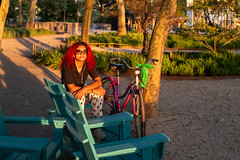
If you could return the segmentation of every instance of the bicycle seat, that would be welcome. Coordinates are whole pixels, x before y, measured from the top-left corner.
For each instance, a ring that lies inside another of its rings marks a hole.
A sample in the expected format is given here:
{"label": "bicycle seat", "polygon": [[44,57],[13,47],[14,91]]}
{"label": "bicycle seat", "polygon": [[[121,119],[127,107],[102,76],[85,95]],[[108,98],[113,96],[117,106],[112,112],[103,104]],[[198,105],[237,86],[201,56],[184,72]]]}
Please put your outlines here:
{"label": "bicycle seat", "polygon": [[121,70],[119,69],[123,70],[125,68],[123,64],[119,64],[111,63],[109,66],[110,69],[113,70]]}

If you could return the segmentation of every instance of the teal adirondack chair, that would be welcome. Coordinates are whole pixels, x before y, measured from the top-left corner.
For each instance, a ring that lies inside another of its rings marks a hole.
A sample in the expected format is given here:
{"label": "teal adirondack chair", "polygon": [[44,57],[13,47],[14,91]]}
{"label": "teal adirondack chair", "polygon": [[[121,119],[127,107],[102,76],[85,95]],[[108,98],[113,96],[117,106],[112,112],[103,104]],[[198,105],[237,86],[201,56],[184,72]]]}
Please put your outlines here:
{"label": "teal adirondack chair", "polygon": [[[108,116],[96,118],[87,119],[89,126],[90,129],[98,128],[102,128],[107,135],[107,139],[103,142],[109,141],[113,141],[132,138],[131,137],[131,132],[130,128],[131,126],[131,122],[133,119],[133,115],[129,113],[124,112],[118,114],[114,116]],[[44,79],[46,86],[44,87],[48,92],[50,97],[53,102],[56,109],[53,109],[53,116],[61,116],[66,118],[68,117],[65,106],[64,99],[66,99],[65,91],[67,93],[64,85],[59,83],[53,82],[45,78]],[[78,149],[74,139],[73,139],[71,135],[68,134],[68,131],[66,131],[64,136],[64,140],[63,147],[67,152],[71,153]],[[81,107],[80,105],[77,107]]]}
{"label": "teal adirondack chair", "polygon": [[[66,122],[65,118],[60,118],[37,117],[28,117],[6,116],[2,116],[1,106],[0,108],[0,159],[3,160],[54,160],[60,158],[61,154],[63,128]],[[6,123],[25,124],[29,124],[50,125],[54,125],[54,139],[52,142],[50,138],[35,138],[19,137],[15,137],[9,136],[7,130]]]}
{"label": "teal adirondack chair", "polygon": [[[131,139],[100,144],[95,144],[88,122],[80,106],[80,101],[69,94],[65,92],[66,98],[64,101],[69,119],[66,124],[67,127],[71,134],[80,142],[79,151],[74,153],[76,160],[83,159],[87,160],[110,159],[116,160],[120,159],[133,160],[141,159],[148,160],[158,160],[163,158],[165,149],[165,143],[171,140],[163,133],[135,139]],[[116,115],[111,115],[114,116]]]}

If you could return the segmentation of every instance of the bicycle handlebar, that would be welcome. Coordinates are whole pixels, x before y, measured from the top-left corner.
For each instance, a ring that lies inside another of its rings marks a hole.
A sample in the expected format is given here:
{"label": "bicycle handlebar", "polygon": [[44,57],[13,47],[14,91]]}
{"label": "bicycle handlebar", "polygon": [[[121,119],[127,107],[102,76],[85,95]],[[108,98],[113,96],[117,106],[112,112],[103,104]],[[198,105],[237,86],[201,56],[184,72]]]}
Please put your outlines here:
{"label": "bicycle handlebar", "polygon": [[121,61],[121,58],[112,58],[109,60],[114,61]]}
{"label": "bicycle handlebar", "polygon": [[[118,58],[111,58],[111,61],[123,61],[128,68],[131,69],[137,69],[141,67],[138,66],[134,67],[130,67],[124,59]],[[154,63],[159,61],[156,59],[149,59],[146,64],[147,64],[152,61],[153,61],[153,65],[157,65]]]}

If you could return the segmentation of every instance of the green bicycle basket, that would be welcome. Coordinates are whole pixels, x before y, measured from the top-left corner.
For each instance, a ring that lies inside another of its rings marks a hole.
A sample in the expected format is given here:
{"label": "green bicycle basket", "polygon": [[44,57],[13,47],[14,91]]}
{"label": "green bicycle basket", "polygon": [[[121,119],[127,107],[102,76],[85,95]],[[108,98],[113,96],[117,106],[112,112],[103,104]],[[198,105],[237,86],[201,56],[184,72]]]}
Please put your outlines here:
{"label": "green bicycle basket", "polygon": [[147,84],[148,77],[149,73],[149,67],[151,69],[154,67],[150,64],[136,64],[136,66],[142,67],[142,73],[140,79],[141,79],[141,83],[140,84],[142,88],[145,88]]}

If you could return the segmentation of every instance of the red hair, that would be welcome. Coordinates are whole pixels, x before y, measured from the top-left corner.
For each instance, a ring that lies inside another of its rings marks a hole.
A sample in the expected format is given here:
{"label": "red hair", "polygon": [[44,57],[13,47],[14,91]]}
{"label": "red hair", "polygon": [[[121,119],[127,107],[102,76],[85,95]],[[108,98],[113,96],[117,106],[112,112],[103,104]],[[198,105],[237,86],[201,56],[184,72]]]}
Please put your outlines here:
{"label": "red hair", "polygon": [[82,45],[85,46],[85,47],[87,51],[87,57],[85,61],[85,62],[87,65],[87,67],[89,71],[95,66],[96,66],[96,64],[94,56],[92,51],[90,47],[86,43],[82,42],[77,42],[75,43],[69,48],[64,56],[63,55],[62,61],[60,65],[60,69],[62,69],[64,63],[66,63],[67,68],[68,66],[69,68],[70,64],[73,71],[73,67],[75,63],[74,59],[74,55],[77,48]]}

